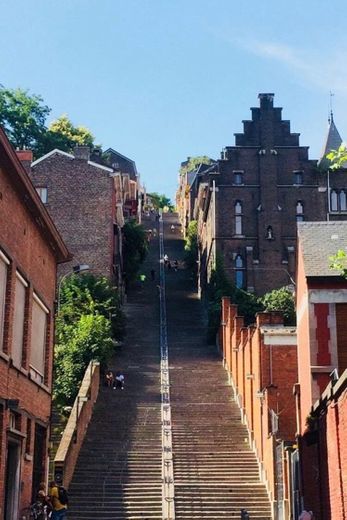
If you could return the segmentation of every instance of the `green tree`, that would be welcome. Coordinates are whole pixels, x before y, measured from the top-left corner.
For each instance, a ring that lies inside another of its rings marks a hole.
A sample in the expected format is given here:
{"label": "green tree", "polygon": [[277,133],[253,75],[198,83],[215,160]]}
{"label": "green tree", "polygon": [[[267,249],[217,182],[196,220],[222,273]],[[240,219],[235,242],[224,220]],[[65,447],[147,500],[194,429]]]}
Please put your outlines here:
{"label": "green tree", "polygon": [[184,175],[184,174],[195,170],[200,164],[204,164],[209,165],[213,163],[213,160],[207,156],[203,155],[204,156],[199,156],[189,157],[188,160],[183,163],[182,164],[179,171],[180,175]]}
{"label": "green tree", "polygon": [[21,149],[25,147],[35,151],[46,132],[45,121],[51,109],[43,103],[42,97],[34,94],[30,95],[28,90],[18,89],[7,89],[0,85],[0,123],[3,127],[12,145]]}
{"label": "green tree", "polygon": [[125,224],[123,228],[124,244],[124,269],[126,284],[127,288],[131,281],[135,280],[137,274],[141,264],[145,259],[148,249],[148,244],[145,231],[142,225],[137,224],[135,220],[131,220]]}
{"label": "green tree", "polygon": [[56,320],[55,343],[56,343],[54,368],[55,372],[53,389],[56,403],[59,407],[73,402],[88,364],[92,359],[96,359],[104,366],[115,349],[115,340],[123,338],[125,321],[124,316],[121,310],[117,291],[105,277],[98,277],[91,274],[85,274],[81,276],[72,275],[63,281],[60,291],[60,309]]}
{"label": "green tree", "polygon": [[94,359],[100,361],[101,365],[106,365],[110,358],[114,350],[114,344],[111,337],[111,322],[103,316],[95,314],[82,315],[75,323],[58,328],[56,341],[55,356],[54,398],[57,405],[62,406],[73,403],[84,374],[89,362]]}
{"label": "green tree", "polygon": [[[342,168],[346,168],[347,160],[347,150],[346,145],[342,144],[338,150],[333,150],[326,156],[331,162],[330,169],[334,170]],[[334,270],[340,271],[340,275],[347,278],[347,256],[345,250],[338,250],[336,254],[330,257],[330,268]]]}
{"label": "green tree", "polygon": [[173,210],[173,205],[170,200],[167,196],[163,194],[159,194],[155,192],[151,193],[148,193],[148,195],[151,199],[153,205],[156,210],[167,208],[171,211]]}
{"label": "green tree", "polygon": [[238,288],[230,281],[226,274],[222,257],[217,254],[215,269],[212,272],[210,282],[207,290],[208,312],[208,342],[214,342],[220,325],[221,315],[221,300],[223,296],[229,296],[232,302],[238,306],[238,314],[244,318],[246,325],[254,322],[256,313],[264,309],[262,302],[253,294]]}
{"label": "green tree", "polygon": [[285,287],[281,287],[283,288],[273,290],[270,292],[265,294],[261,299],[265,311],[280,311],[283,313],[284,321],[285,325],[296,325],[296,316],[294,300],[292,292]]}
{"label": "green tree", "polygon": [[189,223],[187,230],[184,250],[185,248],[185,262],[188,268],[197,269],[198,251],[198,237],[197,233],[198,227],[197,229],[198,223],[194,220]]}
{"label": "green tree", "polygon": [[95,147],[94,144],[94,138],[90,130],[83,126],[74,126],[73,124],[65,113],[49,125],[48,129],[38,144],[38,148],[37,153],[41,156],[56,148],[57,148],[63,151],[70,152],[78,145],[83,145],[88,146],[91,148]]}
{"label": "green tree", "polygon": [[347,152],[346,145],[342,144],[339,148],[338,150],[333,150],[326,155],[326,158],[331,161],[330,169],[334,170],[342,168],[346,168],[347,158]]}
{"label": "green tree", "polygon": [[60,310],[58,318],[68,325],[73,323],[83,315],[91,313],[94,314],[100,314],[111,321],[111,327],[112,337],[117,340],[122,339],[125,331],[125,318],[121,308],[119,296],[117,288],[112,285],[106,277],[100,276],[96,276],[90,273],[86,273],[81,276],[73,275],[69,276],[62,285],[60,292]]}

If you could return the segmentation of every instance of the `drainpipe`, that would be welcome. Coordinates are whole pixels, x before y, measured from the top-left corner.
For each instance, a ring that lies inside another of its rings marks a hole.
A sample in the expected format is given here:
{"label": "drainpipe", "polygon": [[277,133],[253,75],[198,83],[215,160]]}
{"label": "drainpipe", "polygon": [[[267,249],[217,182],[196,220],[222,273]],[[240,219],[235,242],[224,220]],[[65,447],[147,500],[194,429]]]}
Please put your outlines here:
{"label": "drainpipe", "polygon": [[215,180],[212,181],[213,202],[213,242],[214,260],[214,270],[216,267],[216,191]]}
{"label": "drainpipe", "polygon": [[327,176],[327,180],[328,188],[327,192],[328,198],[328,210],[327,221],[331,220],[330,219],[331,202],[330,193],[330,169],[328,169]]}

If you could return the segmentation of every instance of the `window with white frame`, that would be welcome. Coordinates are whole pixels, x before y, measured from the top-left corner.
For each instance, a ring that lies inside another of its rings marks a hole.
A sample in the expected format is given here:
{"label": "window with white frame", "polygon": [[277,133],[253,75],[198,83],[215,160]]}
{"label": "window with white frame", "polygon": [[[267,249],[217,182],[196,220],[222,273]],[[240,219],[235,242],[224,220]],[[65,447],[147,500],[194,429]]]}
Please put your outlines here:
{"label": "window with white frame", "polygon": [[299,222],[303,221],[304,219],[304,210],[303,203],[300,201],[298,201],[296,205],[296,221]]}
{"label": "window with white frame", "polygon": [[237,235],[241,235],[242,233],[242,205],[240,201],[237,201],[235,204],[234,208],[235,220],[235,234]]}
{"label": "window with white frame", "polygon": [[14,308],[13,329],[13,333],[11,355],[14,366],[20,367],[22,363],[23,349],[25,314],[25,310],[27,290],[28,284],[20,274],[17,270],[16,274]]}
{"label": "window with white frame", "polygon": [[33,297],[32,313],[31,336],[30,361],[31,367],[39,377],[40,381],[42,382],[44,378],[46,349],[47,325],[47,320],[49,311],[37,295],[34,292]]}
{"label": "window with white frame", "polygon": [[333,189],[330,193],[330,210],[335,212],[343,212],[347,211],[346,189],[338,190]]}
{"label": "window with white frame", "polygon": [[36,187],[36,190],[41,199],[41,201],[45,204],[47,204],[48,198],[48,194],[47,187]]}
{"label": "window with white frame", "polygon": [[331,204],[331,211],[338,211],[338,193],[334,190],[332,190],[330,194]]}
{"label": "window with white frame", "polygon": [[4,254],[0,251],[0,350],[1,352],[3,349],[4,321],[5,317],[6,288],[7,284],[8,266],[10,262]]}

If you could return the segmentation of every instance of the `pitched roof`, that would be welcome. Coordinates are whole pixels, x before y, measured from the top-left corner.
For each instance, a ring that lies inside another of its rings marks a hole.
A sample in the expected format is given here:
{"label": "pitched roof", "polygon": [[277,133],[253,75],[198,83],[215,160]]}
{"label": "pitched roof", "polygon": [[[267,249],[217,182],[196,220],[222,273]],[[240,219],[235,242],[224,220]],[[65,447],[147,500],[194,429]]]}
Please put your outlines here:
{"label": "pitched roof", "polygon": [[123,155],[117,151],[112,148],[108,148],[104,153],[105,155],[109,155],[110,159],[107,162],[111,167],[116,168],[114,164],[120,162],[119,167],[122,172],[128,173],[134,178],[138,176],[138,174],[135,161]]}
{"label": "pitched roof", "polygon": [[21,195],[23,203],[33,215],[38,226],[46,237],[47,243],[54,252],[58,263],[69,261],[72,257],[69,252],[63,240],[53,222],[48,212],[42,202],[28,175],[16,154],[5,133],[0,126],[0,158],[7,171],[10,176],[11,181]]}
{"label": "pitched roof", "polygon": [[325,142],[321,153],[321,157],[319,161],[319,164],[324,167],[328,167],[331,163],[330,160],[325,157],[329,152],[333,150],[337,150],[343,142],[341,137],[338,131],[333,118],[333,114],[331,113],[328,126],[328,130]]}
{"label": "pitched roof", "polygon": [[72,159],[75,159],[74,155],[68,153],[58,149],[54,149],[43,156],[39,158],[33,162],[31,164],[32,167],[36,165],[50,157],[56,154],[62,155],[68,157]]}
{"label": "pitched roof", "polygon": [[298,222],[298,236],[303,258],[305,273],[306,277],[332,277],[341,276],[338,271],[330,269],[330,262],[329,257],[336,254],[338,250],[345,250],[347,254],[347,221],[332,221],[328,222]]}

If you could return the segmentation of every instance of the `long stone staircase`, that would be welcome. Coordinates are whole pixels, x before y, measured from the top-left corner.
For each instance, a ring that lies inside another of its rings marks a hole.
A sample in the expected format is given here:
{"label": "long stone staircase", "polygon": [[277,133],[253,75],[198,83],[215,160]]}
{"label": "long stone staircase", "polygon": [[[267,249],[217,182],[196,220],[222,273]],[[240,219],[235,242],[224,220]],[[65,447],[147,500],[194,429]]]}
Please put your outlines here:
{"label": "long stone staircase", "polygon": [[[240,509],[248,510],[251,520],[271,520],[270,506],[265,487],[260,481],[256,459],[249,446],[246,428],[241,424],[239,410],[233,399],[227,376],[215,349],[206,345],[203,307],[195,295],[193,284],[184,268],[176,272],[172,269],[166,272],[166,285],[173,450],[175,519],[240,519]],[[71,501],[69,519],[106,519],[163,519],[162,508],[162,460],[159,336],[158,281],[152,282],[148,279],[143,290],[137,289],[132,295],[127,306],[129,330],[125,345],[115,358],[114,370],[121,369],[125,372],[126,382],[124,391],[102,387],[70,487]],[[166,219],[165,247],[171,259],[182,257],[182,241],[179,233],[170,233],[171,217]],[[152,240],[151,252],[143,270],[148,273],[153,266],[159,273],[157,242]]]}

